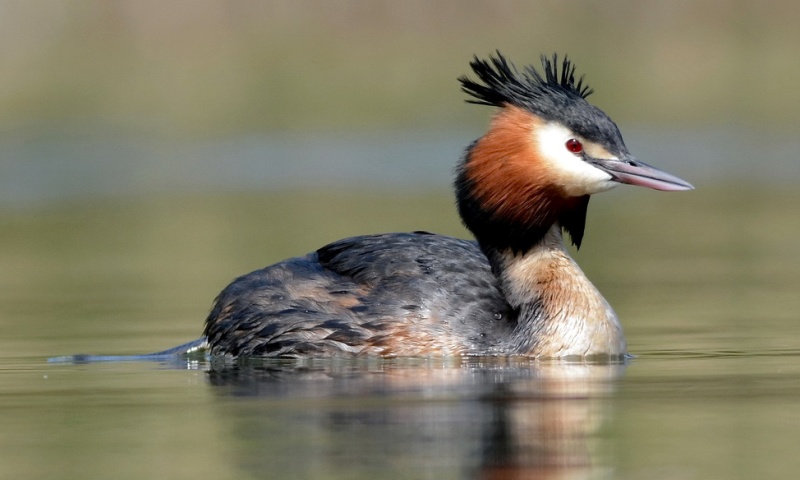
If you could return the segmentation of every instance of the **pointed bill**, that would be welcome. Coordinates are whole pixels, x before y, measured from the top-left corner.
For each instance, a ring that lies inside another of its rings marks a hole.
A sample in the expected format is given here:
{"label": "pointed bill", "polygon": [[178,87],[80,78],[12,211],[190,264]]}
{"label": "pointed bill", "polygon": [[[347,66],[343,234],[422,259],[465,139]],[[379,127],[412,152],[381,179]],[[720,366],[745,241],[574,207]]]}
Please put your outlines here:
{"label": "pointed bill", "polygon": [[612,176],[612,180],[621,183],[640,186],[657,190],[671,191],[691,190],[695,188],[689,183],[676,176],[637,160],[632,157],[629,157],[624,160],[610,159],[592,159],[590,163]]}

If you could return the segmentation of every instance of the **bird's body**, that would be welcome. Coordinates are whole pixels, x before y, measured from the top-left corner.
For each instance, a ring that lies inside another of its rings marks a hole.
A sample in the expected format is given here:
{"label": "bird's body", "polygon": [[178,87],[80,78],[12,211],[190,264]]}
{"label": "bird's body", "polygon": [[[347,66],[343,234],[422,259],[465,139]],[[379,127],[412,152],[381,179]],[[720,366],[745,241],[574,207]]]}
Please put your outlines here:
{"label": "bird's body", "polygon": [[[225,341],[222,353],[238,356],[316,356],[359,355],[401,356],[424,355],[516,355],[555,356],[620,355],[626,351],[621,329],[614,313],[563,248],[558,229],[553,229],[551,238],[507,270],[508,276],[517,276],[524,287],[517,295],[532,296],[532,303],[515,307],[510,305],[486,257],[475,242],[424,232],[386,234],[355,237],[335,242],[305,256],[290,259],[238,278],[221,293],[210,316],[216,320],[208,325],[206,337]],[[548,305],[533,298],[580,298],[561,311],[548,311]],[[597,330],[582,341],[574,341],[581,329]]]}
{"label": "bird's body", "polygon": [[470,241],[422,232],[360,236],[335,242],[303,257],[292,258],[238,278],[220,293],[206,322],[204,334],[212,355],[227,356],[299,357],[367,355],[388,356],[493,355],[522,355],[540,358],[550,357],[625,356],[626,344],[618,317],[565,250],[562,229],[580,246],[589,196],[624,182],[664,190],[692,189],[688,183],[636,160],[628,152],[615,124],[601,111],[584,100],[591,91],[574,78],[574,68],[565,58],[559,75],[556,58],[543,60],[544,78],[530,66],[520,73],[499,54],[488,61],[474,60],[471,65],[483,84],[461,77],[462,88],[478,103],[500,107],[487,133],[469,147],[457,169],[455,185],[459,213],[477,241]]}
{"label": "bird's body", "polygon": [[496,340],[511,334],[511,309],[500,291],[486,259],[475,242],[421,232],[353,237],[333,243],[303,257],[290,259],[240,277],[220,294],[211,317],[219,320],[207,326],[207,338],[231,339],[224,351],[235,355],[335,355],[344,353],[385,355],[458,354],[497,350]]}

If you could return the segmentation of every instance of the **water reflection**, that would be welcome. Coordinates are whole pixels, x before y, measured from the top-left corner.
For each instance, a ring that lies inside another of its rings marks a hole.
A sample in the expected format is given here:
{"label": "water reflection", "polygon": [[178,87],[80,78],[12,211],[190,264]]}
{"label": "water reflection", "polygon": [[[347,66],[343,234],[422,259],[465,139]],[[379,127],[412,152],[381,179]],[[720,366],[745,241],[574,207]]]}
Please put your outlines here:
{"label": "water reflection", "polygon": [[611,461],[603,456],[601,428],[608,420],[610,397],[625,365],[536,363],[523,359],[489,359],[425,360],[421,359],[344,361],[340,360],[272,361],[236,366],[212,365],[207,377],[221,399],[236,398],[232,437],[240,440],[241,462],[255,473],[268,471],[297,477],[304,476],[348,477],[352,475],[391,478],[465,478],[511,479],[518,478],[587,478],[610,467]]}

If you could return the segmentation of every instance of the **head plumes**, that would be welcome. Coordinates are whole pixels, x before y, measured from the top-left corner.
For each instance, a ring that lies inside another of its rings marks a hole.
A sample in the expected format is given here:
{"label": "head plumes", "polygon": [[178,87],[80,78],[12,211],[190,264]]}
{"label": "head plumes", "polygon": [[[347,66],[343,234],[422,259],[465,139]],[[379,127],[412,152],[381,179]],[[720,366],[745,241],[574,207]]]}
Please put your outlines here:
{"label": "head plumes", "polygon": [[521,72],[497,50],[495,56],[490,55],[488,61],[474,57],[470,65],[482,83],[473,81],[466,76],[459,77],[463,91],[474,98],[466,100],[471,103],[501,107],[510,104],[542,114],[553,108],[578,99],[584,99],[594,91],[584,83],[582,77],[575,79],[575,67],[565,55],[559,70],[557,53],[550,58],[543,55],[541,59],[544,77],[532,66],[526,66]]}

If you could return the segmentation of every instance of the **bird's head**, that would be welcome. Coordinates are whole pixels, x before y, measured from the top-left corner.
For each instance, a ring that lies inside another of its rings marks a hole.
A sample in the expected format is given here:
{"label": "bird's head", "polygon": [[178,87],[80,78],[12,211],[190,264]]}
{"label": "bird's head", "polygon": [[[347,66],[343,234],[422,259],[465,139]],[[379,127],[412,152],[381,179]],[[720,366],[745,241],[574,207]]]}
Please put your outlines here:
{"label": "bird's head", "polygon": [[543,74],[530,65],[521,71],[498,52],[487,60],[473,59],[471,66],[479,81],[474,81],[465,76],[459,78],[463,90],[472,97],[467,102],[500,107],[487,133],[471,145],[458,169],[456,184],[460,212],[465,223],[483,244],[489,243],[495,248],[527,249],[538,241],[553,224],[558,223],[569,232],[574,243],[579,246],[582,238],[589,196],[612,188],[621,183],[641,186],[659,190],[686,190],[694,187],[675,176],[639,161],[630,154],[615,123],[601,110],[585,100],[593,92],[580,78],[576,80],[574,66],[566,56],[559,67],[558,56],[542,57]]}

